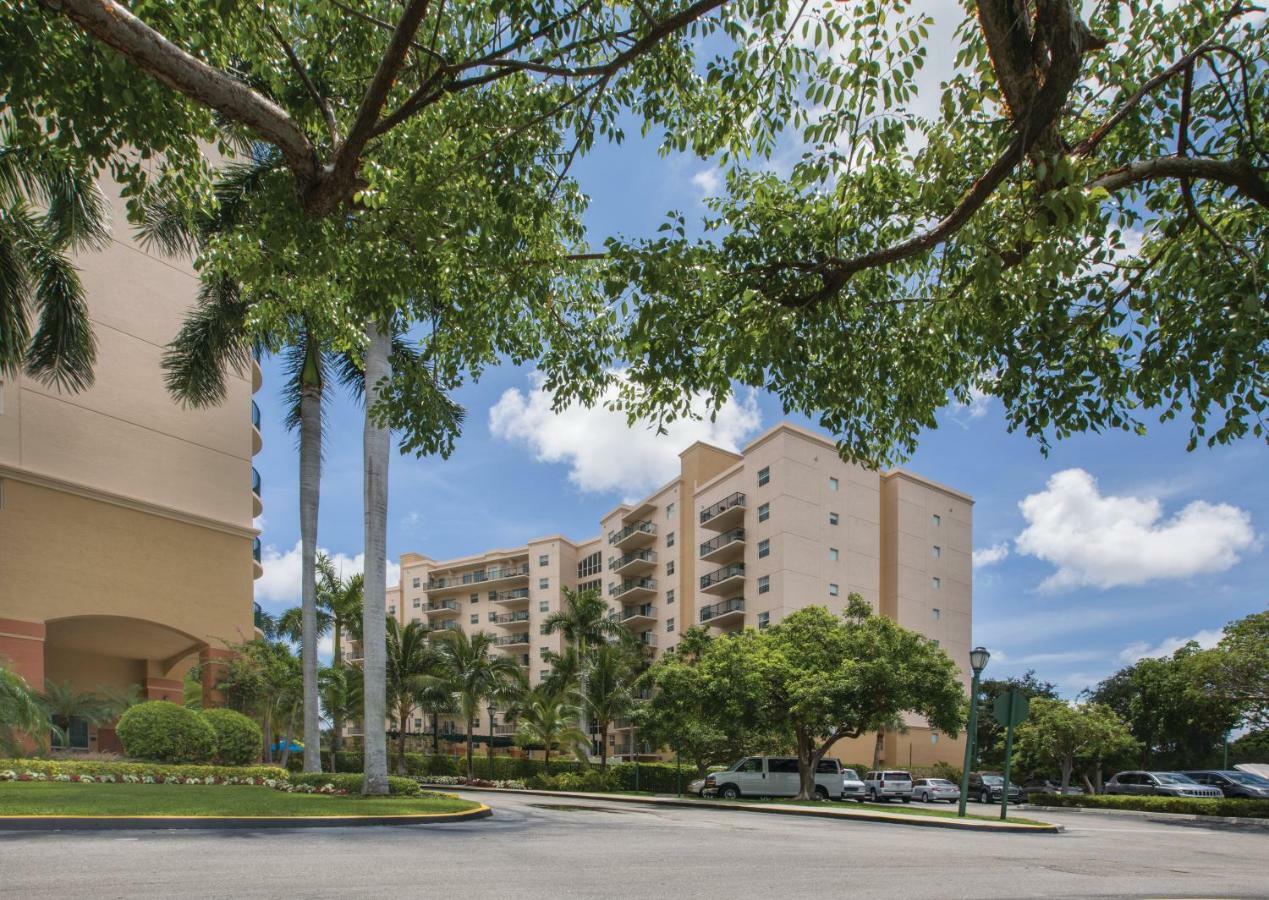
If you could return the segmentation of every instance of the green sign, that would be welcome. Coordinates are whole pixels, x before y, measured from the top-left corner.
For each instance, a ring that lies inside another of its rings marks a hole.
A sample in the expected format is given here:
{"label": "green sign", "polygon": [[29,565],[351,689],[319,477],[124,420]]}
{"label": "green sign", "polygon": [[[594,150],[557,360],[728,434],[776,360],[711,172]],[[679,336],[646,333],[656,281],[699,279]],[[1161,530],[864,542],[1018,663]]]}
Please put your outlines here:
{"label": "green sign", "polygon": [[996,721],[1006,728],[1019,725],[1027,718],[1029,710],[1029,698],[1016,689],[1014,689],[997,697],[993,705],[993,715]]}

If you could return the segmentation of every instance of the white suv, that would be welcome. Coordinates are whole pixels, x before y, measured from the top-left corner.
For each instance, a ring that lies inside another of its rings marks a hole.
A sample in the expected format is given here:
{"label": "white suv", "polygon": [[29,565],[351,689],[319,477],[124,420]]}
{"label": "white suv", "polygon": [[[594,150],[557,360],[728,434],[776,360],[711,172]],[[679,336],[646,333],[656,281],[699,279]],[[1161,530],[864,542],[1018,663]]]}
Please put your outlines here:
{"label": "white suv", "polygon": [[[798,794],[800,785],[797,759],[793,757],[748,757],[727,770],[706,775],[704,794],[734,800],[742,796],[791,797]],[[815,776],[815,796],[821,799],[844,799],[844,772],[838,759],[826,758],[820,761]]]}
{"label": "white suv", "polygon": [[911,774],[905,771],[897,770],[870,771],[864,777],[865,793],[868,799],[874,802],[885,801],[896,798],[900,799],[905,803],[911,802],[913,795],[913,780]]}

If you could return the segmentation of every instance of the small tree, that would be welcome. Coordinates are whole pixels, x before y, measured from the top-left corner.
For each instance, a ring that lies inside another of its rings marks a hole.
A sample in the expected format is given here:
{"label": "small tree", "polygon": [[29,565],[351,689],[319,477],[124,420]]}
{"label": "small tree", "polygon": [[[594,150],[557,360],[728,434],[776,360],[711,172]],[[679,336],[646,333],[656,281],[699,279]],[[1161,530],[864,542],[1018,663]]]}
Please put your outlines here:
{"label": "small tree", "polygon": [[1024,759],[1061,771],[1061,788],[1069,787],[1073,771],[1081,758],[1100,766],[1100,760],[1136,745],[1126,724],[1108,707],[1095,703],[1073,705],[1063,700],[1042,697],[1031,701],[1029,718],[1016,730],[1017,751]]}
{"label": "small tree", "polygon": [[333,665],[319,670],[319,695],[324,716],[330,724],[331,772],[337,772],[337,754],[342,746],[344,722],[362,718],[363,702],[363,687],[360,669],[351,666]]}
{"label": "small tree", "polygon": [[518,705],[517,714],[518,728],[515,741],[522,747],[542,747],[544,751],[544,771],[548,776],[551,755],[554,750],[569,749],[580,755],[584,753],[589,743],[589,736],[577,726],[579,711],[568,696],[539,685],[528,692]]}
{"label": "small tree", "polygon": [[587,718],[598,728],[600,745],[601,770],[606,770],[608,751],[608,732],[614,721],[630,713],[634,705],[633,685],[637,675],[639,659],[630,648],[617,644],[604,643],[595,647],[587,664],[587,679],[585,691],[582,695],[582,708]]}
{"label": "small tree", "polygon": [[20,674],[5,665],[5,660],[0,657],[0,753],[10,757],[22,756],[27,748],[24,739],[29,739],[40,750],[46,749],[49,731],[56,729],[50,719],[48,711],[40,701],[38,695]]}
{"label": "small tree", "polygon": [[438,632],[441,642],[438,649],[440,659],[439,674],[432,679],[425,680],[421,686],[447,686],[454,691],[457,708],[465,723],[467,779],[474,779],[473,750],[473,724],[484,702],[503,693],[506,683],[524,678],[515,660],[501,654],[492,652],[493,638],[483,631],[470,635],[460,631]]}

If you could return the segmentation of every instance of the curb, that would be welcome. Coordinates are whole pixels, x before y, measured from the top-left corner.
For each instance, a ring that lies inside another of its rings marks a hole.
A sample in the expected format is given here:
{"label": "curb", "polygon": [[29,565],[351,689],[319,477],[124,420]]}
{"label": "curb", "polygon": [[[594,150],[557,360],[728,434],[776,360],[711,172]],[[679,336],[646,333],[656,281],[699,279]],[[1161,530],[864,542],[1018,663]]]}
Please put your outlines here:
{"label": "curb", "polygon": [[427,814],[423,815],[252,817],[186,816],[0,816],[0,831],[51,832],[55,831],[166,830],[203,830],[312,828],[423,825],[438,825],[469,821],[490,817],[493,813],[488,806],[481,804],[478,809],[463,812]]}
{"label": "curb", "polygon": [[969,831],[1014,834],[1057,834],[1065,831],[1061,825],[1029,825],[1018,823],[995,824],[987,822],[885,813],[781,806],[762,806],[711,800],[695,800],[653,796],[642,797],[616,794],[572,792],[455,786],[448,786],[451,790],[520,795],[555,797],[689,808],[705,808],[771,814],[833,819],[841,821],[856,821]]}
{"label": "curb", "polygon": [[1244,817],[1214,816],[1180,813],[1153,812],[1140,810],[1054,806],[1033,806],[1029,805],[1027,809],[1049,812],[1090,814],[1096,816],[1119,817],[1131,819],[1142,819],[1159,824],[1186,825],[1196,824],[1238,828],[1253,830],[1269,830],[1269,819]]}

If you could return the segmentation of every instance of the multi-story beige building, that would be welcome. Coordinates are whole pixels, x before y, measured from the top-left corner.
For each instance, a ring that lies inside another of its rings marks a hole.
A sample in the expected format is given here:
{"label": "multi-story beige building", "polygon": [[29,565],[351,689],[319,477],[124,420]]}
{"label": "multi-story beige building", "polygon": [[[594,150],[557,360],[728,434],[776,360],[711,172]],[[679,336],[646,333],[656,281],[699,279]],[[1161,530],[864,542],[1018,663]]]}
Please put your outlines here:
{"label": "multi-story beige building", "polygon": [[[770,429],[736,453],[698,442],[682,451],[680,475],[639,502],[615,508],[601,519],[601,535],[578,542],[556,535],[519,546],[441,562],[411,552],[400,558],[401,583],[387,592],[386,609],[402,623],[418,618],[436,627],[495,632],[501,651],[514,655],[535,683],[547,673],[546,652],[561,650],[560,636],[543,634],[543,619],[562,604],[561,588],[600,587],[612,611],[655,655],[672,648],[683,629],[698,624],[718,632],[769,627],[799,608],[818,604],[840,613],[852,591],[861,594],[878,612],[934,639],[962,666],[969,656],[972,613],[972,498],[903,470],[880,473],[841,460],[831,440],[786,423]],[[964,743],[935,733],[914,717],[902,730],[884,735],[882,759],[891,766],[961,761]],[[872,761],[874,736],[837,744],[835,755],[849,762]],[[628,728],[610,736],[612,754],[619,756],[633,752]],[[478,732],[488,734],[488,714],[484,714]],[[422,717],[406,729],[424,732]],[[510,733],[495,721],[494,735]]]}
{"label": "multi-story beige building", "polygon": [[[0,655],[38,689],[48,681],[68,682],[83,692],[139,686],[147,697],[182,701],[183,676],[195,662],[204,661],[204,694],[211,703],[217,661],[228,655],[228,645],[253,637],[253,579],[261,574],[254,517],[261,512],[260,482],[251,460],[261,445],[258,411],[250,396],[260,385],[260,368],[230,379],[228,398],[219,407],[185,410],[166,393],[161,365],[164,350],[196,298],[197,280],[189,265],[150,253],[131,237],[118,192],[107,186],[113,212],[114,239],[107,249],[78,258],[98,350],[93,388],[67,395],[24,376],[0,380]],[[71,723],[71,745],[88,749],[116,749],[113,731]]]}

